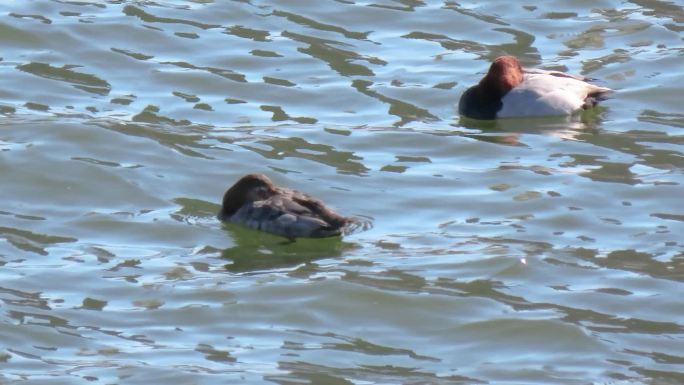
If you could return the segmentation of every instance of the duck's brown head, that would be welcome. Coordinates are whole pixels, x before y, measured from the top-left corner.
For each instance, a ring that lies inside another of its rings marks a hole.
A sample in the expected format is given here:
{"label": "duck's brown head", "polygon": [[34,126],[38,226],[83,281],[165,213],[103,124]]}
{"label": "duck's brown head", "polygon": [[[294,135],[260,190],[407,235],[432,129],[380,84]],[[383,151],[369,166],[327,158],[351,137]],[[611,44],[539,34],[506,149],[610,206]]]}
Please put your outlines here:
{"label": "duck's brown head", "polygon": [[517,58],[513,56],[500,56],[492,63],[487,74],[479,83],[481,90],[487,98],[491,97],[497,99],[501,98],[512,89],[522,83],[523,79],[523,70]]}
{"label": "duck's brown head", "polygon": [[273,184],[269,178],[262,174],[248,174],[242,178],[226,191],[223,198],[222,207],[218,217],[222,219],[232,215],[241,207],[247,203],[267,199],[277,193],[277,187]]}

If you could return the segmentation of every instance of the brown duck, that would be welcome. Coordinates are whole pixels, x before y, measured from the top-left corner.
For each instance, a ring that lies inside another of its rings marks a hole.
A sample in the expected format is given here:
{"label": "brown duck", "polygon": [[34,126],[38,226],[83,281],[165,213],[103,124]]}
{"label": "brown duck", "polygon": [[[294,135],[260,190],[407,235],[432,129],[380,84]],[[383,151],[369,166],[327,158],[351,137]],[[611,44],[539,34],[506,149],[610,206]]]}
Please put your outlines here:
{"label": "brown duck", "polygon": [[353,220],[338,214],[319,200],[298,191],[276,186],[269,178],[262,174],[248,174],[235,183],[224,195],[221,210],[217,216],[220,220],[244,225],[251,228],[291,238],[304,237],[328,237],[341,235],[346,225],[350,224]]}

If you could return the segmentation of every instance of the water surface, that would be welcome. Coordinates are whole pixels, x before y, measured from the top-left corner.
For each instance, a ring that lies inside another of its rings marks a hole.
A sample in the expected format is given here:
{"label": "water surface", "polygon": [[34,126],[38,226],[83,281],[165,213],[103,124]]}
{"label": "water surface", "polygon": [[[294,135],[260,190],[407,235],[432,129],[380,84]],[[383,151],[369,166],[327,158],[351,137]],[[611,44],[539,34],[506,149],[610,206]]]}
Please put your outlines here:
{"label": "water surface", "polygon": [[[0,362],[2,383],[69,384],[229,383],[334,384],[676,384],[684,383],[684,307],[680,295],[684,278],[683,127],[684,7],[670,1],[488,2],[384,1],[42,1],[0,4],[0,168],[3,178],[0,211]],[[488,124],[458,118],[454,107],[462,91],[479,80],[493,58],[501,54],[517,55],[525,65],[582,73],[617,91],[602,107],[569,119],[506,120]],[[215,221],[222,193],[247,172],[264,172],[277,182],[322,198],[342,213],[366,217],[374,226],[341,239],[287,240]]]}

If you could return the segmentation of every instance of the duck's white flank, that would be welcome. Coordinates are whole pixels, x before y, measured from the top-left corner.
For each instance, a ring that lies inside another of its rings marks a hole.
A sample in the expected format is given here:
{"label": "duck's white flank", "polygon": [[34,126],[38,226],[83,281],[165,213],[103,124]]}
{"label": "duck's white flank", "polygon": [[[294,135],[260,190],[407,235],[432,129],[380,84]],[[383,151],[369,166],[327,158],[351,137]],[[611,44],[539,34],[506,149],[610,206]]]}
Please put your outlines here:
{"label": "duck's white flank", "polygon": [[502,98],[502,107],[497,114],[498,118],[516,117],[560,116],[569,115],[586,107],[586,99],[593,94],[610,92],[611,89],[590,84],[584,78],[554,71],[535,70],[525,69],[523,82],[511,90]]}

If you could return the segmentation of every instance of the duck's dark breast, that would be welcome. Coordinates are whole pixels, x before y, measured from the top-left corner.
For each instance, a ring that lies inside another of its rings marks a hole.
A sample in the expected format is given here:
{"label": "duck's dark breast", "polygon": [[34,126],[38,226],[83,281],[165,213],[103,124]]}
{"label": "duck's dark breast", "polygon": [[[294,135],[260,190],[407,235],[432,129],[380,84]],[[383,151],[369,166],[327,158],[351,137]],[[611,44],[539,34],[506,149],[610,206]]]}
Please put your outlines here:
{"label": "duck's dark breast", "polygon": [[500,98],[492,99],[488,99],[483,97],[479,86],[473,86],[466,90],[461,97],[459,102],[458,109],[459,114],[474,119],[489,120],[496,119],[498,111],[502,109],[502,103]]}

